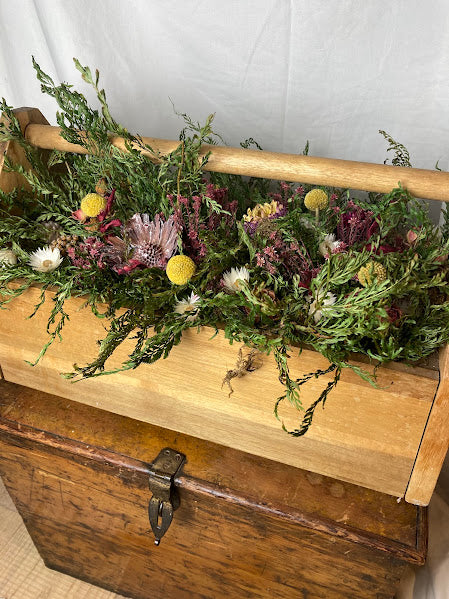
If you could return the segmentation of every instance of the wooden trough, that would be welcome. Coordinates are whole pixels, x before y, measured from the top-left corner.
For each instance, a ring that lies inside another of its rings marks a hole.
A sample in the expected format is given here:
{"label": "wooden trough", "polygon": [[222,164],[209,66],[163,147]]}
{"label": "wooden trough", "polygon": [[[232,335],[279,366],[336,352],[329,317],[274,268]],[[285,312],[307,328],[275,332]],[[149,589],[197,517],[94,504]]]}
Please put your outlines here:
{"label": "wooden trough", "polygon": [[[82,298],[72,299],[65,304],[71,320],[63,330],[63,341],[53,345],[38,366],[30,367],[24,360],[33,361],[46,341],[46,326],[51,299],[29,320],[41,290],[31,288],[0,312],[0,364],[3,377],[7,380],[192,436],[399,497],[418,505],[429,504],[448,446],[449,428],[449,352],[443,347],[438,361],[414,367],[393,363],[380,369],[378,378],[379,388],[375,389],[352,372],[346,370],[323,410],[317,410],[311,429],[303,438],[295,439],[283,432],[273,414],[274,401],[282,391],[273,358],[265,357],[261,369],[233,382],[234,392],[229,398],[227,389],[222,387],[223,374],[235,364],[238,347],[229,345],[223,334],[212,338],[213,330],[203,328],[199,334],[190,329],[168,358],[150,366],[144,365],[133,371],[72,383],[62,378],[59,373],[70,371],[74,362],[83,364],[93,359],[98,348],[96,341],[105,335],[103,322],[82,306]],[[399,182],[417,197],[449,201],[449,173],[211,146],[203,150],[212,151],[207,170],[384,192],[388,192]],[[27,139],[37,147],[82,152],[83,148],[70,144],[61,138],[57,127],[51,127],[37,109],[20,109],[17,113]],[[291,356],[290,369],[294,377],[328,366],[326,359],[314,351],[304,350],[300,356]],[[12,143],[5,143],[0,154],[0,186],[5,192],[20,183],[15,174],[2,172],[2,154],[7,153],[14,160],[25,164],[23,153]],[[307,408],[329,379],[323,380],[311,381],[304,387],[303,402]],[[173,150],[178,142],[143,138],[163,153]],[[281,414],[288,429],[297,425],[297,413],[288,407]],[[109,362],[111,367],[126,359],[130,346],[124,343]],[[111,144],[124,148],[123,140],[111,137]]]}

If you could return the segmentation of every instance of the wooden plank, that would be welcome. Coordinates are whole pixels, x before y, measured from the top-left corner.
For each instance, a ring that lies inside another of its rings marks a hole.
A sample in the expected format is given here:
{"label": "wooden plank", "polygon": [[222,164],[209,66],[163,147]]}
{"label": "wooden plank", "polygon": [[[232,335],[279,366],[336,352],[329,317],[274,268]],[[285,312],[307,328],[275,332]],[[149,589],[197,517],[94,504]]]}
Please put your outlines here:
{"label": "wooden plank", "polygon": [[429,416],[405,496],[406,500],[419,505],[428,505],[432,495],[448,449],[449,439],[449,351],[446,347],[441,350],[440,357],[440,374],[441,380]]}
{"label": "wooden plank", "polygon": [[[110,411],[235,448],[243,451],[398,496],[404,495],[437,384],[431,372],[381,369],[379,373],[379,389],[375,389],[348,370],[322,410],[318,411],[311,429],[305,437],[296,440],[283,432],[273,414],[274,401],[282,390],[272,358],[265,356],[262,368],[234,382],[235,393],[229,397],[226,389],[220,389],[225,371],[234,365],[238,348],[231,346],[222,334],[210,341],[211,331],[204,328],[200,333],[189,331],[167,360],[129,372],[73,383],[63,379],[58,373],[71,370],[73,362],[82,363],[96,356],[96,340],[104,337],[103,322],[86,309],[79,311],[83,299],[73,299],[66,305],[72,317],[64,331],[62,343],[55,343],[39,366],[32,368],[24,364],[24,360],[34,360],[44,342],[49,309],[44,307],[30,320],[26,320],[39,296],[39,289],[31,289],[9,304],[0,321],[0,361],[6,379]],[[294,375],[326,367],[327,361],[316,352],[304,351],[301,356],[291,358],[291,368]],[[329,379],[313,380],[305,387],[304,400],[305,406],[314,400]],[[114,367],[128,356],[131,345],[126,341],[108,366]],[[297,424],[297,411],[286,406],[281,413],[289,428]]]}
{"label": "wooden plank", "polygon": [[[112,543],[104,533],[92,535],[74,527],[70,530],[61,529],[54,523],[38,520],[36,524],[36,535],[41,551],[52,552],[47,562],[51,567],[111,589],[117,589],[137,599],[147,599],[151,588],[151,599],[165,599],[173,597],[177,599],[214,599],[223,596],[233,599],[302,599],[306,597],[310,599],[392,599],[395,589],[405,568],[395,560],[371,563],[369,569],[357,560],[353,566],[352,559],[358,560],[348,547],[341,548],[347,553],[342,560],[345,567],[337,578],[335,573],[336,567],[331,568],[328,559],[316,549],[304,558],[303,552],[296,549],[306,546],[308,539],[298,538],[296,547],[291,546],[291,538],[286,543],[290,551],[289,555],[284,555],[285,561],[301,565],[287,577],[280,574],[276,580],[270,579],[269,574],[276,576],[277,571],[269,555],[263,556],[254,572],[242,571],[239,567],[245,561],[230,560],[223,564],[214,560],[199,559],[190,551],[191,543],[206,544],[212,554],[218,550],[232,557],[236,543],[236,537],[231,537],[229,547],[216,546],[216,540],[204,536],[204,527],[195,527],[193,536],[187,536],[182,550],[168,552],[165,545],[161,547],[160,555],[155,555],[143,548],[130,550],[118,542]],[[252,554],[252,544],[259,539],[249,535],[245,526],[242,533],[241,548]],[[76,555],[70,549],[70,544],[81,549]],[[66,548],[65,554],[57,555],[61,548]],[[275,532],[269,526],[267,533]],[[329,547],[323,546],[323,554]],[[267,546],[271,539],[266,538]],[[338,577],[339,585],[334,583]]]}
{"label": "wooden plank", "polygon": [[[399,181],[413,195],[417,197],[445,201],[449,201],[449,173],[434,171],[368,163],[253,150],[249,149],[206,145],[202,149],[202,156],[211,153],[204,170],[240,175],[348,188],[384,193],[388,193],[397,186]],[[30,125],[27,130],[27,140],[37,147],[82,153],[88,153],[82,146],[67,143],[60,135],[60,128],[36,125]],[[174,151],[181,142],[142,137],[142,142],[149,145],[156,151],[164,154]],[[111,137],[111,143],[126,152],[124,140],[118,137]],[[145,155],[154,158],[155,154],[136,146]]]}

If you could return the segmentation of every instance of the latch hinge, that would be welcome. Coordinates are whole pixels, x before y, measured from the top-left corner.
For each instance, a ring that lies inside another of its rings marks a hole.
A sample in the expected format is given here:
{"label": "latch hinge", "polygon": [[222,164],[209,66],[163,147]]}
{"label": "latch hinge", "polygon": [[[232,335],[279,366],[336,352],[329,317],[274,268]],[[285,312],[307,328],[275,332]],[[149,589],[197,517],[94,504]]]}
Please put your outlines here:
{"label": "latch hinge", "polygon": [[186,455],[169,448],[164,448],[153,462],[149,466],[149,488],[153,495],[149,503],[148,509],[150,524],[155,537],[155,545],[159,545],[161,539],[168,529],[173,519],[173,513],[179,506],[179,496],[174,484],[174,479],[177,473],[186,461]]}

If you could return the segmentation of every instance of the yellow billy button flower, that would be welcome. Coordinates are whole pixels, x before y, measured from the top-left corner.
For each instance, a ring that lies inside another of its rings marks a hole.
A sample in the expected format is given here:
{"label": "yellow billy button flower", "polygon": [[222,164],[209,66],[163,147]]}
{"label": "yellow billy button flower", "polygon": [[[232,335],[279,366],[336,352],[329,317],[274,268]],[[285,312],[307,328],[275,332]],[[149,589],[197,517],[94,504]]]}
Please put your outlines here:
{"label": "yellow billy button flower", "polygon": [[100,195],[96,193],[89,193],[82,199],[80,207],[82,211],[86,216],[91,218],[96,217],[106,208],[107,203],[105,198]]}
{"label": "yellow billy button flower", "polygon": [[318,188],[314,188],[306,194],[304,199],[304,203],[307,208],[312,211],[323,209],[327,207],[329,202],[328,196],[324,190]]}
{"label": "yellow billy button flower", "polygon": [[167,276],[171,282],[177,285],[184,285],[191,279],[195,272],[196,268],[195,264],[192,259],[184,255],[176,255],[169,259],[166,268],[166,272]]}
{"label": "yellow billy button flower", "polygon": [[307,209],[315,212],[316,216],[316,221],[318,224],[319,216],[319,210],[323,209],[327,207],[329,203],[329,199],[327,193],[323,190],[318,188],[314,188],[306,194],[304,199],[304,203]]}
{"label": "yellow billy button flower", "polygon": [[370,261],[364,266],[360,268],[358,272],[357,277],[361,285],[365,287],[372,285],[375,282],[381,282],[385,281],[387,277],[387,273],[385,267],[381,264],[377,262]]}

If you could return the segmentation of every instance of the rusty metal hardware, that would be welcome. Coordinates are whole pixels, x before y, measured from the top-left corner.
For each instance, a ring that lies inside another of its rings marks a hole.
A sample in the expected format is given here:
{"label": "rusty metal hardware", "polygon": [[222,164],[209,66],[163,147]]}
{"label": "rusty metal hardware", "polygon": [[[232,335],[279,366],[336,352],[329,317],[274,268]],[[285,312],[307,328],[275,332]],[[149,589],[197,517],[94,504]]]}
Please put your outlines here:
{"label": "rusty metal hardware", "polygon": [[149,466],[150,470],[149,475],[149,488],[153,495],[149,502],[148,511],[150,524],[155,537],[155,545],[159,545],[161,539],[168,529],[172,521],[174,512],[179,506],[179,495],[174,485],[174,479],[177,473],[184,464],[186,460],[186,456],[170,448],[164,448]]}

